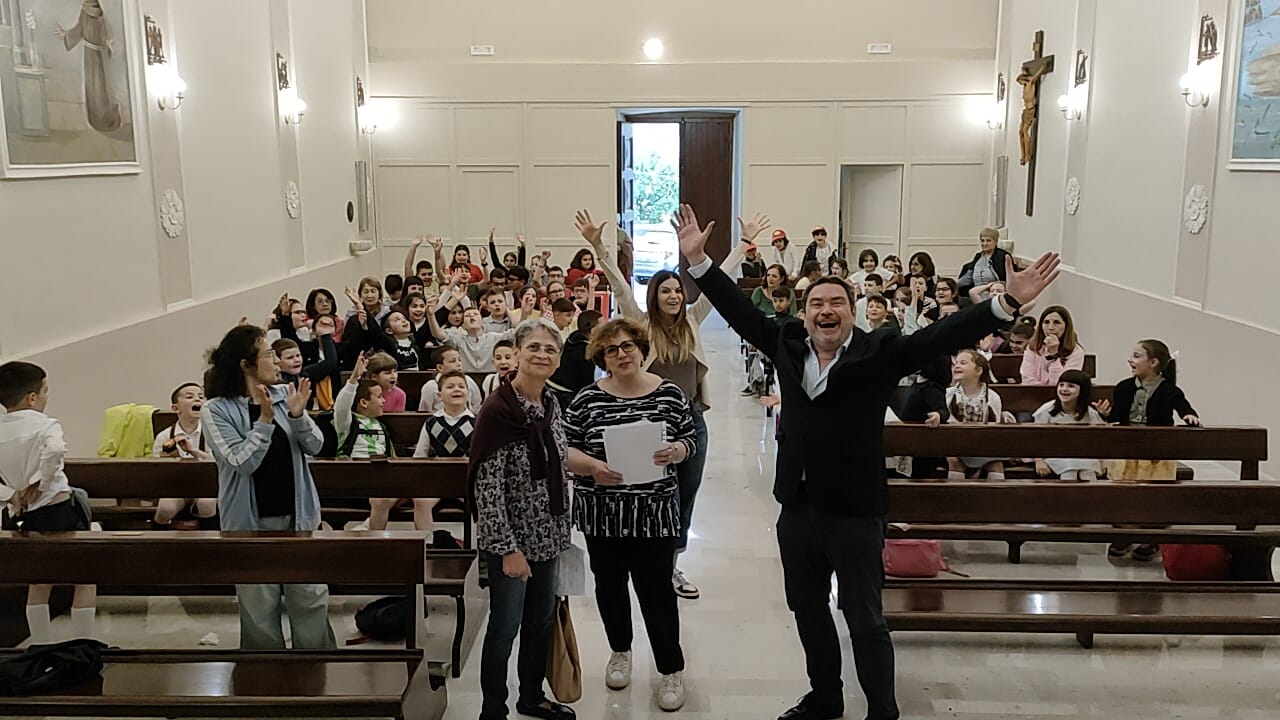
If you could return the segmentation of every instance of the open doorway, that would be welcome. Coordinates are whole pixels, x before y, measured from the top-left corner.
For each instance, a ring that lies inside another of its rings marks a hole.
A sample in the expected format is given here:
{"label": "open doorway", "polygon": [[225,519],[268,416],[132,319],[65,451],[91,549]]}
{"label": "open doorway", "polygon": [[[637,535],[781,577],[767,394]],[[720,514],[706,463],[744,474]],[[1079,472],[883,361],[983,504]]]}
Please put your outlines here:
{"label": "open doorway", "polygon": [[631,209],[623,212],[623,229],[631,235],[634,249],[633,280],[638,285],[644,285],[660,270],[676,270],[679,266],[679,252],[676,234],[671,224],[680,203],[679,169],[680,165],[680,125],[676,123],[655,123],[628,124],[632,149]]}
{"label": "open doorway", "polygon": [[[634,248],[633,284],[645,285],[655,272],[683,267],[675,234],[669,222],[681,203],[688,203],[696,209],[701,223],[716,222],[707,244],[707,253],[718,262],[728,255],[735,226],[733,219],[735,165],[734,154],[734,129],[737,116],[734,112],[692,110],[676,111],[657,110],[647,111],[632,110],[620,113],[618,128],[618,226],[632,237]],[[687,300],[697,299],[699,292],[695,284],[682,275]]]}

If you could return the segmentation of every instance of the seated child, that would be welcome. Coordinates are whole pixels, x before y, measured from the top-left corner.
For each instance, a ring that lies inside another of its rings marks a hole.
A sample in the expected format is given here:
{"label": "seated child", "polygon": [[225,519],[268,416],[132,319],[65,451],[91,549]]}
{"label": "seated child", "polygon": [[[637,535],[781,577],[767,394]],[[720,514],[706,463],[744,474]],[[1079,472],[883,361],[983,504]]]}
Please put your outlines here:
{"label": "seated child", "polygon": [[[956,383],[947,391],[947,407],[952,420],[956,422],[974,424],[998,424],[1003,422],[1002,402],[998,394],[990,390],[986,382],[990,375],[989,361],[977,350],[965,349],[956,356],[953,367],[953,379]],[[1004,479],[1004,459],[996,458],[948,457],[948,479],[964,480],[968,470],[976,470],[979,476],[985,469],[989,480],[999,481]]]}
{"label": "seated child", "polygon": [[[1164,342],[1156,339],[1138,341],[1129,360],[1132,376],[1117,384],[1111,401],[1100,400],[1095,405],[1104,420],[1122,425],[1173,426],[1178,418],[1190,426],[1201,426],[1200,418],[1176,383],[1177,362]],[[1114,482],[1137,482],[1149,480],[1173,480],[1176,476],[1176,462],[1171,460],[1112,460],[1107,463],[1107,477]],[[1109,557],[1118,558],[1132,553],[1133,559],[1143,562],[1153,560],[1159,549],[1153,544],[1136,545],[1112,544],[1108,550]],[[1137,401],[1141,395],[1146,402]]]}
{"label": "seated child", "polygon": [[572,398],[582,389],[592,384],[595,380],[596,366],[586,353],[592,331],[602,320],[602,314],[594,310],[587,310],[579,314],[576,324],[576,330],[570,334],[562,349],[560,366],[546,383],[556,394],[562,408],[567,407]]}
{"label": "seated child", "polygon": [[333,388],[340,380],[338,350],[333,340],[332,319],[325,317],[316,321],[320,350],[320,356],[315,363],[306,364],[303,352],[297,342],[288,338],[282,338],[272,343],[271,347],[279,361],[281,378],[281,382],[296,385],[299,379],[304,377],[310,379],[315,391],[308,403],[309,409],[314,408],[328,410],[333,408]]}
{"label": "seated child", "polygon": [[[1055,399],[1043,405],[1033,413],[1034,422],[1040,424],[1073,424],[1100,425],[1105,423],[1091,404],[1091,378],[1081,370],[1066,370],[1058,380]],[[1091,482],[1096,480],[1101,468],[1098,459],[1047,458],[1035,460],[1037,474],[1043,478],[1055,473],[1062,480]]]}
{"label": "seated child", "polygon": [[502,340],[494,346],[493,357],[496,372],[489,375],[484,379],[481,388],[484,397],[488,397],[492,392],[498,388],[502,378],[516,369],[516,355],[513,341]]}
{"label": "seated child", "polygon": [[[438,409],[440,401],[438,395],[439,385],[438,380],[440,376],[447,372],[453,371],[462,372],[461,356],[457,349],[447,345],[434,351],[433,356],[437,376],[423,385],[418,409],[420,412],[433,413]],[[483,397],[479,387],[471,378],[467,377],[468,396],[469,400],[468,405],[473,412],[478,410],[482,402]]]}
{"label": "seated child", "polygon": [[[459,370],[442,372],[438,377],[438,395],[439,409],[425,421],[413,456],[420,458],[465,458],[469,454],[471,438],[475,425],[475,415],[468,406],[468,377]],[[438,502],[437,498],[413,498],[415,529],[422,531],[433,531],[432,510]],[[370,529],[385,529],[388,512],[397,500],[393,499],[378,499],[370,501],[375,509],[370,520]]]}
{"label": "seated child", "polygon": [[[152,451],[155,457],[192,459],[203,461],[213,461],[212,454],[206,450],[200,419],[200,413],[205,400],[202,386],[197,383],[184,383],[171,394],[171,407],[179,416],[174,425],[156,435]],[[173,519],[185,510],[190,510],[192,516],[202,519],[215,517],[217,510],[217,498],[165,498],[159,500],[151,524],[154,529],[167,529]]]}
{"label": "seated child", "polygon": [[379,352],[369,357],[367,361],[367,377],[377,383],[382,390],[383,406],[383,411],[389,413],[397,413],[406,411],[407,396],[403,389],[398,387],[398,362],[388,354]]}
{"label": "seated child", "polygon": [[440,328],[435,315],[428,315],[428,319],[433,335],[442,342],[447,342],[458,350],[462,365],[462,371],[470,373],[493,372],[493,348],[500,340],[514,340],[514,330],[499,332],[485,332],[483,324],[483,318],[479,308],[472,307],[465,310],[463,316],[463,325],[462,329]]}
{"label": "seated child", "polygon": [[363,459],[396,455],[386,426],[378,418],[385,412],[381,385],[365,376],[368,360],[362,352],[357,358],[354,370],[335,401],[333,422],[338,436],[338,447],[337,456],[341,458]]}
{"label": "seated child", "polygon": [[[18,529],[27,532],[54,531],[86,531],[90,529],[87,495],[70,487],[63,465],[67,450],[61,423],[45,414],[49,395],[48,375],[38,366],[27,362],[13,361],[0,365],[0,403],[7,411],[0,415],[0,481],[7,497],[9,515],[16,518]],[[27,589],[26,616],[32,645],[48,644],[60,640],[53,636],[49,606],[51,585],[32,585]],[[93,638],[97,587],[90,585],[75,586],[71,615],[71,638]]]}
{"label": "seated child", "polygon": [[770,291],[770,301],[773,308],[773,312],[769,317],[776,320],[783,320],[794,315],[791,307],[794,294],[790,288],[783,286],[779,286]]}
{"label": "seated child", "polygon": [[1023,316],[1009,329],[1007,338],[1000,343],[994,351],[998,354],[1015,354],[1020,355],[1024,353],[1034,334],[1036,326],[1035,318]]}
{"label": "seated child", "polygon": [[579,310],[575,305],[575,303],[565,298],[561,298],[554,301],[551,307],[553,314],[553,321],[559,330],[563,339],[567,340],[568,336],[574,331],[573,321],[574,317],[578,314]]}

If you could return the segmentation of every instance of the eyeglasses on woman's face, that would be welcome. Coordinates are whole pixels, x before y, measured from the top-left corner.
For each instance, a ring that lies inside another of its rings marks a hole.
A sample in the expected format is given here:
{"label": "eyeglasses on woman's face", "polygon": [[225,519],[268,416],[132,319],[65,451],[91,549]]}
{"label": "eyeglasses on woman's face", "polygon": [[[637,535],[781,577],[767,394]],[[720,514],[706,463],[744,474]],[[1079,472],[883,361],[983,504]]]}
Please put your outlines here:
{"label": "eyeglasses on woman's face", "polygon": [[606,346],[604,350],[604,354],[606,358],[616,358],[620,353],[625,354],[630,354],[636,350],[638,346],[633,340],[625,340],[620,343],[613,345]]}

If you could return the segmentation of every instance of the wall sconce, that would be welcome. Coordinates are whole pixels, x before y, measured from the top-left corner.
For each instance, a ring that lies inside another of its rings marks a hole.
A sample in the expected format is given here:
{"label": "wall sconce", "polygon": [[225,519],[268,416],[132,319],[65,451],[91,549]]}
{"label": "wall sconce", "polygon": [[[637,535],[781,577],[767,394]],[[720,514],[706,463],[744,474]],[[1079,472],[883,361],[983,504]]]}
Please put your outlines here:
{"label": "wall sconce", "polygon": [[279,98],[280,111],[283,119],[286,124],[296,125],[300,124],[307,108],[307,104],[298,95],[296,89],[289,87],[280,91]]}
{"label": "wall sconce", "polygon": [[1082,116],[1085,105],[1085,98],[1082,86],[1075,86],[1069,89],[1067,93],[1059,96],[1057,100],[1058,107],[1067,120],[1074,120],[1078,119]]}
{"label": "wall sconce", "polygon": [[998,130],[1003,126],[1004,112],[1004,104],[991,96],[969,96],[964,107],[967,120],[977,125],[984,125],[993,130]]}
{"label": "wall sconce", "polygon": [[358,118],[361,132],[370,135],[381,129],[385,130],[394,127],[398,120],[398,116],[390,102],[383,99],[372,99],[359,109]]}
{"label": "wall sconce", "polygon": [[985,121],[985,125],[991,130],[1000,130],[1003,126],[1003,120],[1005,112],[1004,103],[1000,102],[992,103],[988,116]]}
{"label": "wall sconce", "polygon": [[163,34],[158,24],[149,16],[144,16],[144,31],[146,43],[147,81],[148,88],[154,92],[160,110],[176,110],[184,98],[187,85],[168,61],[164,51]]}
{"label": "wall sconce", "polygon": [[1207,107],[1210,101],[1210,81],[1198,67],[1183,74],[1178,82],[1186,104],[1190,107]]}

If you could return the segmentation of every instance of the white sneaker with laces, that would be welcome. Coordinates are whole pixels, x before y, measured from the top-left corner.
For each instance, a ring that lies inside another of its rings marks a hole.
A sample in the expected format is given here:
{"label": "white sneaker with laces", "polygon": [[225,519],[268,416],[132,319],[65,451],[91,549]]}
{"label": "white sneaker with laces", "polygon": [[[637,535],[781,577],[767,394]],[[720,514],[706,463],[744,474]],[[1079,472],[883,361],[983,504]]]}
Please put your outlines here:
{"label": "white sneaker with laces", "polygon": [[687,578],[682,571],[677,568],[673,572],[673,587],[678,597],[685,599],[698,599],[700,596],[700,592],[697,586],[689,582]]}
{"label": "white sneaker with laces", "polygon": [[659,707],[664,711],[669,712],[679,710],[685,702],[685,689],[681,671],[662,676],[657,698]]}
{"label": "white sneaker with laces", "polygon": [[609,689],[620,690],[627,688],[631,682],[632,672],[632,652],[613,652],[606,668],[606,684]]}

